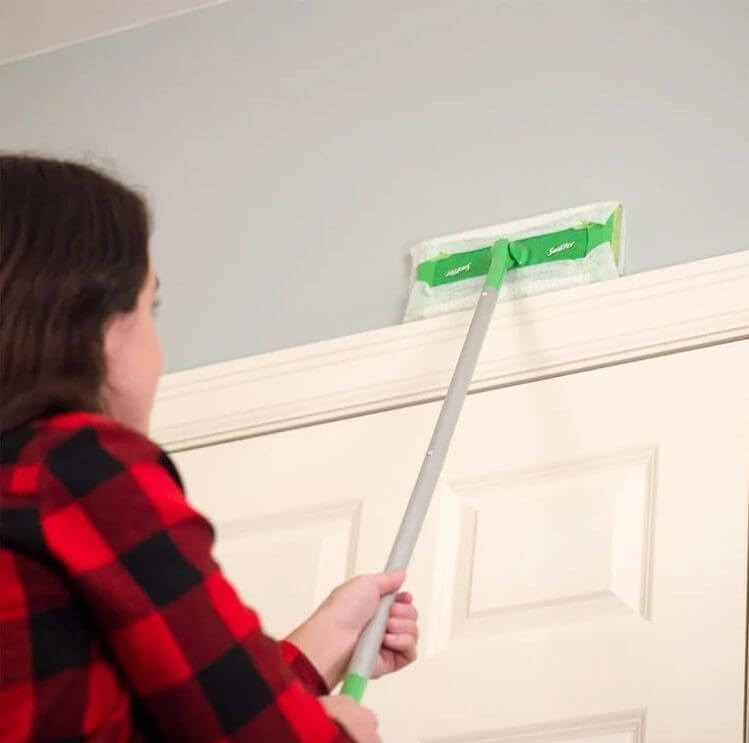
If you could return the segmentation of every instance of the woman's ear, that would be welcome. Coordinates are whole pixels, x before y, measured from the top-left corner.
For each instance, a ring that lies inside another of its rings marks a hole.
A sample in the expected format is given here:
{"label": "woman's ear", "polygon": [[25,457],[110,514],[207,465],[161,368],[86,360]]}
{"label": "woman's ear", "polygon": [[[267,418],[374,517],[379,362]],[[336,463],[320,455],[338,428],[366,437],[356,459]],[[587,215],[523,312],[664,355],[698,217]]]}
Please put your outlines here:
{"label": "woman's ear", "polygon": [[116,375],[117,361],[120,355],[125,341],[128,316],[124,314],[118,314],[108,320],[104,329],[102,346],[106,364],[106,376],[109,377],[111,373]]}

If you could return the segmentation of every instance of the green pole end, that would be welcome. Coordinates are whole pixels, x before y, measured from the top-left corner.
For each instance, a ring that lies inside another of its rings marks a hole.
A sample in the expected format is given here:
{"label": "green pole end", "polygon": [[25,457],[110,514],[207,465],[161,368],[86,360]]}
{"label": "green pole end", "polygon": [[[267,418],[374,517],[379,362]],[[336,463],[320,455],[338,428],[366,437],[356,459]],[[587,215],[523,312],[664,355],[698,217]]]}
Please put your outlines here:
{"label": "green pole end", "polygon": [[498,290],[508,269],[515,265],[516,262],[510,251],[510,241],[506,239],[498,239],[491,247],[491,263],[487,275],[486,282],[486,286]]}
{"label": "green pole end", "polygon": [[351,673],[346,676],[342,689],[341,694],[348,696],[357,702],[361,702],[368,682],[367,678],[359,674]]}

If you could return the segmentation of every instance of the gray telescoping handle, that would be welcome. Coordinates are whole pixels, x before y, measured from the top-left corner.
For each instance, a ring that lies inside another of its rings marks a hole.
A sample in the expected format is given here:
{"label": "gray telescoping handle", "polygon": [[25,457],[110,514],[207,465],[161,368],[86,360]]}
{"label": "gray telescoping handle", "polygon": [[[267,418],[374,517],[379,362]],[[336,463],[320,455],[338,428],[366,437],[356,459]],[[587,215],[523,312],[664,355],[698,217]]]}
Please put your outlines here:
{"label": "gray telescoping handle", "polygon": [[[497,301],[499,290],[490,286],[484,286],[480,297],[426,454],[386,565],[386,571],[405,569],[411,557],[447,454],[449,447],[483,344]],[[385,635],[390,608],[395,600],[395,593],[382,598],[376,613],[361,635],[349,666],[343,692],[359,699],[371,674]]]}

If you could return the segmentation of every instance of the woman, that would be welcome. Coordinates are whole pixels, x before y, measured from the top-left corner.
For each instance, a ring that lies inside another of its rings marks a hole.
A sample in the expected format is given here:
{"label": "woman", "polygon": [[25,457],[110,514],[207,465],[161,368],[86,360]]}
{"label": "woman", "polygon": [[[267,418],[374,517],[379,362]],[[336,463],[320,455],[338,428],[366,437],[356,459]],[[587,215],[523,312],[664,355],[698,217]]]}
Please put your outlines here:
{"label": "woman", "polygon": [[[327,695],[340,679],[358,636],[375,610],[381,595],[399,590],[405,576],[399,573],[355,578],[336,589],[308,621],[281,643],[264,635],[256,613],[242,605],[210,554],[214,537],[209,523],[185,502],[180,478],[167,455],[145,437],[163,359],[153,320],[159,285],[148,258],[148,210],[139,195],[101,173],[75,163],[0,155],[0,228],[2,320],[0,331],[2,402],[0,553],[0,739],[4,741],[172,741],[189,742],[260,741],[320,743],[377,741],[375,716],[344,697]],[[400,593],[393,607],[375,675],[395,671],[415,659],[416,612],[407,593]]]}

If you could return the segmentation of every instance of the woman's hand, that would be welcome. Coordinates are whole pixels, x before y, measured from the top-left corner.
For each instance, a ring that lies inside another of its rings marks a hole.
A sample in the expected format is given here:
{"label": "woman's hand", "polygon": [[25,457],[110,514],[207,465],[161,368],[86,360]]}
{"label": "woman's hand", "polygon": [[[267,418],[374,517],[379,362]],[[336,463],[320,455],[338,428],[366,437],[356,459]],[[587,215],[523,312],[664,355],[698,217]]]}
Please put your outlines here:
{"label": "woman's hand", "polygon": [[[298,646],[317,668],[331,690],[341,680],[360,634],[375,612],[382,596],[396,592],[401,586],[405,578],[403,570],[390,573],[355,577],[335,589],[309,619],[289,636],[289,641]],[[399,669],[415,660],[418,636],[417,615],[410,593],[398,593],[390,611],[387,631],[372,675],[373,679]]]}
{"label": "woman's hand", "polygon": [[[405,571],[396,571],[392,573],[356,577],[336,588],[321,606],[319,612],[329,612],[341,627],[354,637],[345,660],[347,665],[359,636],[376,611],[381,597],[394,592],[400,588],[405,578]],[[386,634],[372,674],[373,679],[395,671],[415,660],[418,637],[417,612],[410,593],[402,592],[397,594],[396,599],[390,610]]]}
{"label": "woman's hand", "polygon": [[339,723],[357,743],[382,743],[377,731],[378,725],[375,715],[372,711],[361,706],[346,696],[331,696],[319,698],[331,718]]}

